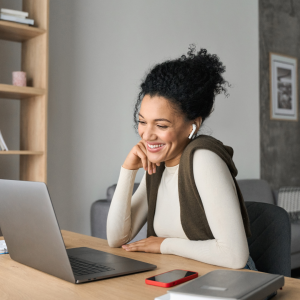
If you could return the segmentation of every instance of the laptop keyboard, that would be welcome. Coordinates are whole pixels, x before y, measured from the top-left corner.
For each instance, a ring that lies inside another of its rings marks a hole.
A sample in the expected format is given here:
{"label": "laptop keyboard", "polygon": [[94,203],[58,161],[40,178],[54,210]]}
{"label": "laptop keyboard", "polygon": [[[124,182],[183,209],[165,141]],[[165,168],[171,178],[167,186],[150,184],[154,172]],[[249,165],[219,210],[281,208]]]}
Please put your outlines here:
{"label": "laptop keyboard", "polygon": [[70,261],[71,266],[74,273],[74,275],[79,275],[77,276],[91,274],[109,271],[115,270],[113,268],[95,263],[90,262],[73,256],[68,256]]}

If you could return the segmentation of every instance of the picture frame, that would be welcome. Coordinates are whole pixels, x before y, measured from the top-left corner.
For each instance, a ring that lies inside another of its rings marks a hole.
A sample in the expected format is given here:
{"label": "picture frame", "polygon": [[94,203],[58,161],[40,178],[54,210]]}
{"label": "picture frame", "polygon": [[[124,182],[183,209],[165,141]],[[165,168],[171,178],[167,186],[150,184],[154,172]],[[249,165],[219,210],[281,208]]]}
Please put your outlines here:
{"label": "picture frame", "polygon": [[270,62],[270,116],[271,120],[279,120],[298,121],[298,72],[297,65],[298,63],[297,58],[275,53],[270,52],[269,58]]}

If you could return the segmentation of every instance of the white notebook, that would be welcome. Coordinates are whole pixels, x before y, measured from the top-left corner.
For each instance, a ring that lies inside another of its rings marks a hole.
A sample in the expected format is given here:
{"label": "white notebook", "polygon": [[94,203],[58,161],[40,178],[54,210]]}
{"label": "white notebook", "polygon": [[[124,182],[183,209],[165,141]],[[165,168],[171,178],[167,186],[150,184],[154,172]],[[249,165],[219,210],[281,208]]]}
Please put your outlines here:
{"label": "white notebook", "polygon": [[251,299],[262,300],[273,294],[284,285],[284,276],[265,273],[250,272],[227,270],[215,270],[179,286],[172,289],[168,290],[168,294],[155,298],[157,300],[200,300],[204,299],[215,300],[227,299],[234,300],[253,300]]}

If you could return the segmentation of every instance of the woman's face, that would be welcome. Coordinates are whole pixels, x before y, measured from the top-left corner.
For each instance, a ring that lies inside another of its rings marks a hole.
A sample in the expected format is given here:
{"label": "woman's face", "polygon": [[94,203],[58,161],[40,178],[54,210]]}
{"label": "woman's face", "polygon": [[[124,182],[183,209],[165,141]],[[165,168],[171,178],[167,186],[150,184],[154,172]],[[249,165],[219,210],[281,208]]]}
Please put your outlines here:
{"label": "woman's face", "polygon": [[[147,157],[152,163],[165,162],[166,166],[169,167],[179,164],[181,155],[184,149],[190,141],[188,137],[192,130],[194,121],[186,122],[183,115],[175,111],[174,109],[165,97],[145,95],[142,101],[139,116],[139,120],[138,131],[144,143],[147,150]],[[196,123],[198,131],[200,125]]]}

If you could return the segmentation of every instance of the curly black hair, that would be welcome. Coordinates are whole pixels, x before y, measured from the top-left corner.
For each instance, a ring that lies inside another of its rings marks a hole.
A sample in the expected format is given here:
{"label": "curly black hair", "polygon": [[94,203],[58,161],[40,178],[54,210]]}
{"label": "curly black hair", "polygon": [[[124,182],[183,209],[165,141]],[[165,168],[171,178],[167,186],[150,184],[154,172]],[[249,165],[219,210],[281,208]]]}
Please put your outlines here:
{"label": "curly black hair", "polygon": [[193,120],[198,117],[202,116],[202,122],[209,116],[213,109],[214,100],[216,95],[223,93],[228,96],[225,86],[228,82],[221,76],[225,71],[225,67],[219,59],[217,55],[207,53],[207,49],[201,49],[197,54],[195,45],[191,43],[187,56],[183,55],[179,59],[168,60],[153,67],[142,82],[140,86],[140,92],[134,108],[134,126],[137,131],[138,124],[138,115],[142,99],[145,95],[156,96],[161,96],[169,100],[175,110],[184,114],[186,121]]}

